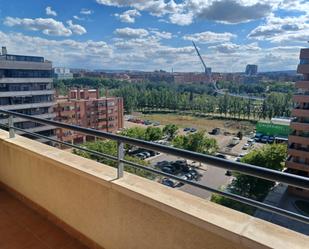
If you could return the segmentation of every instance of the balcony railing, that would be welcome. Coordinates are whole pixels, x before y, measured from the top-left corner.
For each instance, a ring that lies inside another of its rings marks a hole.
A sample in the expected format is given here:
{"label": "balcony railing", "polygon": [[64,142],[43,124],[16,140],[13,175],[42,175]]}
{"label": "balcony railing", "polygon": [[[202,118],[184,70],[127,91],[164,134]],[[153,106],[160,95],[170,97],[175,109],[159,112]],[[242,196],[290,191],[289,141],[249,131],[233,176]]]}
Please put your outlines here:
{"label": "balcony railing", "polygon": [[[10,138],[15,137],[15,131],[23,131],[24,133],[56,143],[82,150],[97,156],[107,158],[118,162],[117,177],[123,178],[124,164],[170,178],[189,185],[203,189],[251,206],[278,214],[299,221],[309,224],[309,218],[300,214],[295,213],[267,204],[241,196],[220,190],[207,186],[167,173],[132,162],[124,159],[125,150],[123,145],[127,144],[180,157],[198,162],[233,171],[272,181],[284,183],[295,187],[309,190],[309,178],[273,170],[256,166],[238,162],[230,161],[212,156],[171,147],[155,143],[140,140],[133,138],[118,135],[110,133],[63,123],[51,120],[44,119],[23,114],[10,111],[0,110],[0,113],[8,114],[8,125],[1,125],[1,127],[8,129]],[[118,156],[113,156],[95,151],[69,143],[61,141],[48,137],[23,130],[14,126],[13,121],[14,116],[26,119],[38,123],[74,131],[95,137],[117,141],[118,147]]]}

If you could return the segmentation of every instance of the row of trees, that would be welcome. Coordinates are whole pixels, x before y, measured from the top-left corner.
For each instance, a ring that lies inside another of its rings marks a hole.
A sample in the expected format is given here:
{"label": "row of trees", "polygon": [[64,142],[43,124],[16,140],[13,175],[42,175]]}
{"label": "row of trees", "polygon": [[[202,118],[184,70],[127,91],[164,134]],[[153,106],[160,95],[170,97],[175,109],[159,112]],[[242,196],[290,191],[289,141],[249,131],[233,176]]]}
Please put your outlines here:
{"label": "row of trees", "polygon": [[[216,152],[218,148],[216,140],[205,136],[205,132],[200,132],[192,133],[188,135],[183,135],[177,136],[178,127],[172,124],[168,124],[162,129],[158,127],[149,127],[145,129],[140,127],[128,128],[121,132],[121,135],[144,140],[149,141],[154,141],[162,139],[165,134],[175,147],[176,147],[188,150],[208,154],[212,154]],[[98,141],[83,143],[83,147],[95,151],[105,154],[117,157],[117,144],[115,141],[107,140],[100,140]],[[113,160],[80,150],[75,149],[73,153],[102,163],[113,167],[117,167],[117,162]],[[146,178],[153,179],[154,175],[145,170],[137,169],[133,168],[129,166],[125,166],[125,170],[129,172],[133,173]],[[144,161],[126,154],[125,159],[145,166],[149,166],[148,162]],[[127,145],[126,148],[127,150],[132,147]]]}
{"label": "row of trees", "polygon": [[270,119],[275,116],[289,116],[292,106],[292,98],[291,94],[277,93],[270,93],[263,102],[226,95],[220,96],[216,96],[205,94],[197,94],[190,92],[176,92],[170,89],[162,91],[154,89],[150,90],[137,88],[131,85],[120,88],[114,91],[115,96],[120,96],[124,98],[125,107],[127,112],[130,112],[134,110],[144,111],[149,110],[159,110],[166,109],[174,111],[189,111],[209,114],[214,115],[228,116],[236,118]]}
{"label": "row of trees", "polygon": [[[274,182],[251,176],[238,173],[233,173],[234,177],[233,181],[227,186],[226,191],[249,198],[255,200],[259,201],[263,201],[266,196],[270,190],[275,184]],[[271,145],[266,145],[260,149],[254,150],[241,159],[241,162],[280,171],[283,169],[287,151],[287,146],[284,144],[273,144]],[[254,214],[255,208],[247,205],[216,194],[213,194],[211,199],[212,201],[220,204],[249,214]]]}
{"label": "row of trees", "polygon": [[[157,83],[146,82],[144,83],[131,83],[124,81],[110,79],[90,78],[76,78],[76,79],[57,81],[54,83],[59,92],[64,93],[68,88],[75,87],[82,87],[99,88],[101,91],[101,95],[105,95],[105,89],[109,89],[111,95],[124,97],[124,106],[127,113],[134,111],[161,110],[197,112],[212,115],[218,115],[239,118],[268,119],[277,116],[289,116],[292,105],[292,86],[287,83],[277,83],[274,85],[250,85],[246,84],[238,85],[234,83],[220,83],[222,88],[227,87],[232,92],[242,93],[245,91],[248,93],[252,92],[254,95],[258,92],[263,94],[271,88],[275,91],[279,91],[267,94],[264,101],[255,101],[227,95],[216,96],[212,84],[177,84],[161,82]],[[287,93],[280,92],[287,88]]]}

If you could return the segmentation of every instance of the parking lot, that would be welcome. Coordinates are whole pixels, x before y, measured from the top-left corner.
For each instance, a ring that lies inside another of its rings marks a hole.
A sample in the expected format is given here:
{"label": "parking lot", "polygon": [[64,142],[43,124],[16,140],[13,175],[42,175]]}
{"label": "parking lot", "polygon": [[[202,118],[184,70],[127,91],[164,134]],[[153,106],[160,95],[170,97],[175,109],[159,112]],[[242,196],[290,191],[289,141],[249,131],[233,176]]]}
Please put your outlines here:
{"label": "parking lot", "polygon": [[[173,156],[161,153],[159,154],[146,155],[147,151],[144,156],[139,153],[134,154],[139,158],[150,162],[151,166],[164,172],[179,176],[185,179],[198,182],[202,185],[208,186],[215,189],[228,185],[232,181],[233,177],[228,175],[226,170],[205,164],[200,164],[186,159],[187,169],[183,171],[174,170],[174,166],[170,165],[178,161],[183,160],[183,158]],[[242,139],[237,139],[234,134],[227,134],[229,133],[222,134],[220,130],[215,134],[207,134],[208,137],[216,139],[219,147],[219,150],[216,156],[234,161],[237,160],[254,149],[263,147],[264,143],[255,142],[253,138],[244,136]],[[211,198],[211,192],[197,188],[188,184],[180,184],[179,182],[163,177],[159,177],[158,181],[170,187],[175,187],[185,192],[207,199]],[[148,125],[126,121],[125,126],[126,128],[133,127],[141,127],[146,128]],[[178,134],[182,135],[192,133],[196,131],[195,129],[191,129],[192,127],[179,129]],[[156,122],[156,126],[162,128],[164,127]],[[191,175],[199,175],[196,178]]]}

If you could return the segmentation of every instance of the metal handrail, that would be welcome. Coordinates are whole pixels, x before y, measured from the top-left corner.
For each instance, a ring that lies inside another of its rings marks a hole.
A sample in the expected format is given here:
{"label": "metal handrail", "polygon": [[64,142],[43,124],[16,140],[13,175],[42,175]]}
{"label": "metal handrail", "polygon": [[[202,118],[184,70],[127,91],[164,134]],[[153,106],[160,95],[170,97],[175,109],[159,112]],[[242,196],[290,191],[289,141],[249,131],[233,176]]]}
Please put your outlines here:
{"label": "metal handrail", "polygon": [[[226,192],[202,185],[192,181],[183,179],[174,175],[170,174],[131,162],[124,159],[124,153],[123,145],[128,144],[147,149],[156,151],[192,160],[214,166],[269,180],[284,183],[298,188],[309,189],[309,178],[304,177],[278,171],[238,162],[230,161],[212,156],[171,147],[151,142],[144,141],[133,138],[123,136],[110,133],[63,123],[51,120],[48,120],[11,111],[0,110],[0,113],[9,115],[9,126],[2,125],[0,126],[9,128],[11,138],[14,137],[13,131],[15,130],[22,131],[37,137],[46,139],[53,142],[66,145],[78,149],[83,150],[95,155],[111,159],[118,162],[118,170],[117,174],[118,178],[123,177],[123,164],[129,165],[136,168],[143,169],[150,172],[168,177],[183,183],[189,184],[196,187],[213,192],[226,197],[258,208],[266,210],[309,224],[309,217],[298,214],[260,202],[241,196]],[[75,131],[81,133],[101,138],[113,140],[118,142],[118,157],[111,156],[82,147],[54,139],[38,134],[26,131],[22,129],[13,126],[13,116],[19,117],[38,123]]]}

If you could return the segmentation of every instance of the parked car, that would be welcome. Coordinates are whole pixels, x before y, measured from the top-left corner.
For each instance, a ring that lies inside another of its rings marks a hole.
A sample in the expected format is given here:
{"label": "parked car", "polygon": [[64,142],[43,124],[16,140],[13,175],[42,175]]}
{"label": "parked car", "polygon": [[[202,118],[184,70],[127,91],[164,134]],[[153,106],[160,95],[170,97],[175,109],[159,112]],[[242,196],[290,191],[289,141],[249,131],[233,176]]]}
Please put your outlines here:
{"label": "parked car", "polygon": [[232,176],[232,172],[229,170],[227,170],[225,174],[227,176]]}
{"label": "parked car", "polygon": [[216,157],[224,159],[227,159],[226,155],[220,154],[219,153],[214,156]]}
{"label": "parked car", "polygon": [[219,135],[220,133],[220,128],[215,128],[210,132],[209,133],[209,134],[214,135]]}
{"label": "parked car", "polygon": [[275,139],[275,137],[273,136],[269,136],[268,141],[266,142],[271,143],[273,143]]}
{"label": "parked car", "polygon": [[255,140],[251,138],[252,139],[248,139],[247,142],[247,143],[252,145],[255,144]]}
{"label": "parked car", "polygon": [[269,136],[266,136],[266,135],[262,137],[261,140],[262,143],[267,143],[269,138]]}
{"label": "parked car", "polygon": [[142,160],[146,159],[146,155],[142,153],[139,153],[135,155],[137,157]]}
{"label": "parked car", "polygon": [[140,152],[146,156],[146,158],[152,157],[151,156],[151,154],[147,151],[142,151],[144,152]]}
{"label": "parked car", "polygon": [[175,174],[175,170],[176,171],[174,167],[170,165],[168,166],[164,166],[160,169],[164,172],[170,174]]}
{"label": "parked car", "polygon": [[155,122],[154,121],[153,126],[159,126],[161,124],[159,122]]}
{"label": "parked car", "polygon": [[249,149],[251,146],[251,144],[247,143],[243,145],[242,149],[245,150]]}
{"label": "parked car", "polygon": [[144,123],[146,125],[151,125],[153,123],[151,121],[147,120],[145,120]]}
{"label": "parked car", "polygon": [[230,145],[235,146],[236,145],[240,142],[240,138],[238,137],[233,137],[230,142]]}
{"label": "parked car", "polygon": [[198,130],[195,128],[190,128],[190,132],[196,132]]}
{"label": "parked car", "polygon": [[187,127],[182,130],[185,132],[187,132],[191,130],[191,128]]}
{"label": "parked car", "polygon": [[263,135],[262,133],[256,133],[254,139],[256,142],[260,142]]}
{"label": "parked car", "polygon": [[163,185],[174,188],[174,183],[171,179],[167,178],[163,178],[161,182]]}

